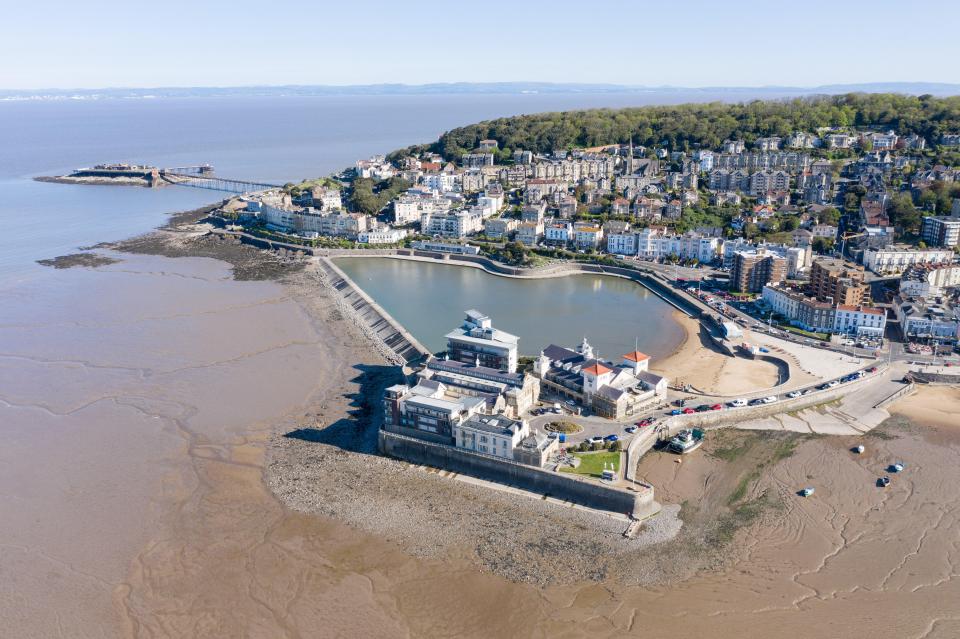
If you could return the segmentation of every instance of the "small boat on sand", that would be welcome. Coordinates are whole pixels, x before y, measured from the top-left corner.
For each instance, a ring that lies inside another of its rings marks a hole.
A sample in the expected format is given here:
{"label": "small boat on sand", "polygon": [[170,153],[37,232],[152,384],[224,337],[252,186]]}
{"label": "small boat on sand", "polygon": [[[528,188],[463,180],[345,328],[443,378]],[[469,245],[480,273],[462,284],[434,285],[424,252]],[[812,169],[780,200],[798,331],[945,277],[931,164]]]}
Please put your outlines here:
{"label": "small boat on sand", "polygon": [[813,487],[806,487],[799,491],[800,496],[807,497],[808,497],[814,494],[815,490]]}
{"label": "small boat on sand", "polygon": [[697,449],[703,443],[704,437],[704,431],[697,429],[691,430],[683,430],[671,439],[668,445],[668,450],[678,454],[685,454]]}
{"label": "small boat on sand", "polygon": [[888,467],[888,471],[893,473],[897,473],[901,472],[904,468],[903,462],[897,462],[892,464]]}
{"label": "small boat on sand", "polygon": [[854,447],[853,451],[858,454],[863,454],[866,448],[862,445],[857,445],[859,446]]}
{"label": "small boat on sand", "polygon": [[877,486],[882,488],[886,488],[890,483],[890,478],[887,476],[886,476],[879,478],[877,481]]}

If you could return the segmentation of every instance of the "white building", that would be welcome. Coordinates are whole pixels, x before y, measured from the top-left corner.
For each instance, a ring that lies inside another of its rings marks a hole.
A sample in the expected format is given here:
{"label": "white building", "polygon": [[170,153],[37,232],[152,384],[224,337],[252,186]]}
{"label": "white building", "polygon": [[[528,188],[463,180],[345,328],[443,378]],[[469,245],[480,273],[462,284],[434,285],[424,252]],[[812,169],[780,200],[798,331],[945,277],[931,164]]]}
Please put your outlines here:
{"label": "white building", "polygon": [[866,268],[878,274],[894,274],[901,273],[909,267],[918,264],[935,264],[948,263],[953,260],[954,252],[949,249],[916,249],[909,247],[890,246],[879,248],[867,248],[863,254],[863,263]]}
{"label": "white building", "polygon": [[858,336],[867,335],[883,337],[886,324],[886,312],[881,309],[861,306],[843,305],[836,306],[834,332]]}
{"label": "white building", "polygon": [[471,451],[495,456],[507,459],[513,459],[513,451],[523,438],[529,434],[529,428],[526,422],[507,418],[503,415],[492,415],[476,414],[466,420],[459,423],[454,423],[453,430],[456,447]]}
{"label": "white building", "polygon": [[289,209],[262,202],[259,216],[267,226],[286,232],[304,234],[313,234],[353,238],[357,238],[359,233],[369,230],[371,223],[371,217],[360,214],[335,213],[323,214],[317,209]]}
{"label": "white building", "polygon": [[511,373],[516,372],[518,357],[518,337],[493,327],[491,318],[476,310],[469,310],[462,325],[446,335],[448,356],[453,360],[506,371]]}
{"label": "white building", "polygon": [[918,265],[906,269],[902,275],[899,287],[899,291],[903,296],[924,298],[941,296],[946,289],[960,287],[960,264],[940,264],[936,265]]}
{"label": "white building", "polygon": [[358,243],[375,244],[393,244],[401,242],[407,236],[408,231],[404,229],[382,228],[376,229],[359,233],[358,238]]}
{"label": "white building", "polygon": [[650,227],[639,231],[636,235],[637,250],[635,254],[641,258],[655,260],[676,256],[682,259],[696,259],[701,262],[709,263],[715,260],[722,244],[721,238],[703,236],[692,232],[682,235],[667,235],[663,229]]}
{"label": "white building", "polygon": [[442,213],[424,213],[421,218],[421,232],[426,235],[461,238],[480,232],[483,226],[483,217],[478,210],[469,210],[449,211]]}
{"label": "white building", "polygon": [[637,254],[637,233],[630,232],[624,233],[612,233],[607,236],[607,252],[617,255],[634,256]]}
{"label": "white building", "polygon": [[433,190],[443,193],[453,191],[458,187],[459,179],[459,175],[452,172],[441,171],[437,172],[424,173],[421,179],[422,184],[427,188]]}
{"label": "white building", "polygon": [[573,225],[567,222],[558,222],[545,225],[545,241],[552,244],[565,244],[571,241],[573,234]]}

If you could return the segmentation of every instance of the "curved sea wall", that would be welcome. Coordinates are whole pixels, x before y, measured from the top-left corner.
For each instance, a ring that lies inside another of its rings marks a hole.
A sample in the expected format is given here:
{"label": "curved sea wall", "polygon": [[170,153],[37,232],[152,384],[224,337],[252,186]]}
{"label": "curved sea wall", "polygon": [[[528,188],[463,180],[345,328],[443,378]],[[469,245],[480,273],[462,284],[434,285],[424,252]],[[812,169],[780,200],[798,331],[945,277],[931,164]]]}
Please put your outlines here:
{"label": "curved sea wall", "polygon": [[[877,372],[830,389],[816,390],[796,398],[786,398],[771,404],[672,416],[667,417],[656,430],[650,430],[642,437],[634,437],[627,449],[627,459],[626,478],[634,480],[637,461],[660,440],[671,437],[684,429],[697,428],[707,429],[724,427],[751,420],[774,416],[779,414],[795,412],[831,402],[857,391],[865,383],[873,379],[888,367],[884,364],[880,364]],[[912,390],[912,386],[908,386],[889,397],[874,408],[881,407],[886,401],[890,401]]]}

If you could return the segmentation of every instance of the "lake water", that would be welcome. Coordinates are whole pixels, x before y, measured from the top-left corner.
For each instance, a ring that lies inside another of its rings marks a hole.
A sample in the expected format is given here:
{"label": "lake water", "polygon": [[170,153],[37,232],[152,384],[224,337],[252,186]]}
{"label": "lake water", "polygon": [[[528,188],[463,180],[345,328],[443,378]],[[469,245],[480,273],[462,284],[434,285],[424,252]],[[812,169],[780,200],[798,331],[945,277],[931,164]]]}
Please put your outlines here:
{"label": "lake water", "polygon": [[551,343],[576,347],[585,335],[600,357],[615,360],[638,345],[640,350],[658,359],[671,354],[683,339],[683,329],[672,319],[673,308],[638,283],[614,277],[584,274],[556,278],[525,280],[496,276],[475,268],[383,258],[343,258],[337,260],[337,265],[429,349],[436,352],[445,348],[444,335],[462,323],[464,311],[475,308],[490,316],[496,327],[519,336],[521,355],[534,355]]}

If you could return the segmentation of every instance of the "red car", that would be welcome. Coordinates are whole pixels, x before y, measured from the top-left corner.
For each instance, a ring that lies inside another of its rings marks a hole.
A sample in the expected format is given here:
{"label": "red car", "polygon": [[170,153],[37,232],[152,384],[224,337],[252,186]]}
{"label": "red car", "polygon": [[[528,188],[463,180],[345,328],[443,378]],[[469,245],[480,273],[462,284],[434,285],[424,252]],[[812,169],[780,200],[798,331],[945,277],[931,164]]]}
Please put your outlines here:
{"label": "red car", "polygon": [[723,408],[723,406],[722,405],[718,403],[719,404],[715,404],[710,407],[712,411],[722,410]]}
{"label": "red car", "polygon": [[693,414],[696,412],[695,409],[689,407],[682,410],[683,414]]}

